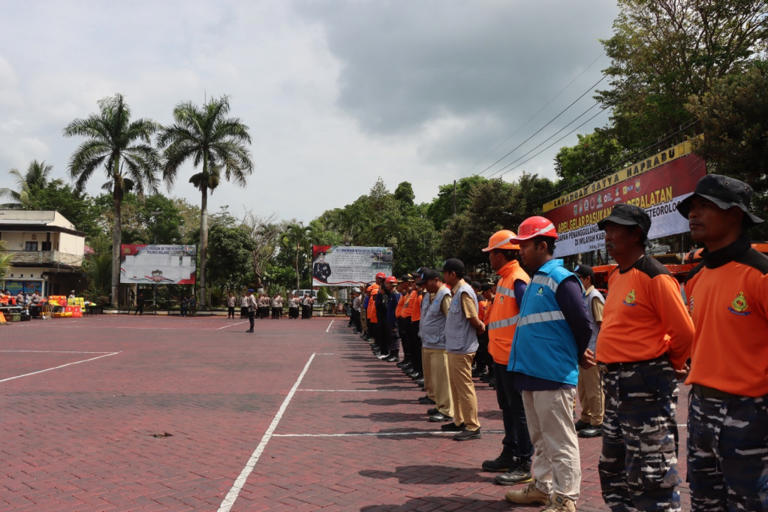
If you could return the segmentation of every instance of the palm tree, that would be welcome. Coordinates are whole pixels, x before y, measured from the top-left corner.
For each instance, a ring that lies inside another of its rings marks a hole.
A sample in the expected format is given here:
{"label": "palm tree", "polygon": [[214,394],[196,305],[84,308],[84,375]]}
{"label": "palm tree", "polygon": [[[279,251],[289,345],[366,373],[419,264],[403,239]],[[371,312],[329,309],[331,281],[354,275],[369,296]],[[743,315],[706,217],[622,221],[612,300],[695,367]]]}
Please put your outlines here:
{"label": "palm tree", "polygon": [[145,119],[131,120],[130,110],[121,93],[111,97],[105,98],[99,101],[100,113],[90,115],[87,119],[75,119],[64,130],[64,136],[83,136],[89,138],[80,145],[72,156],[69,165],[69,170],[72,178],[76,178],[75,187],[78,192],[82,190],[96,168],[102,164],[108,181],[101,187],[112,192],[114,216],[112,239],[112,265],[111,296],[112,304],[118,305],[118,289],[120,273],[121,227],[121,204],[125,193],[134,190],[142,196],[146,187],[154,192],[157,187],[156,171],[159,167],[159,160],[157,152],[151,144],[151,137],[158,127],[155,122]]}
{"label": "palm tree", "polygon": [[52,166],[36,160],[33,160],[28,167],[26,173],[22,175],[22,173],[16,169],[12,169],[8,172],[16,179],[18,190],[14,190],[7,188],[0,188],[0,197],[6,196],[11,198],[12,202],[0,205],[0,207],[11,208],[22,208],[29,207],[31,197],[34,193],[34,191],[44,189],[49,183],[49,176],[52,170]]}
{"label": "palm tree", "polygon": [[201,193],[201,200],[199,304],[204,306],[207,302],[206,291],[206,268],[208,231],[207,208],[207,196],[219,185],[222,169],[226,180],[233,181],[242,186],[246,185],[246,176],[252,172],[253,166],[246,144],[250,144],[251,140],[247,126],[238,119],[226,117],[230,108],[228,98],[224,96],[220,98],[213,98],[199,107],[190,102],[179,103],[174,110],[174,124],[163,129],[158,139],[158,145],[164,149],[163,177],[170,186],[183,162],[191,158],[195,167],[200,167],[200,172],[192,175],[189,180]]}

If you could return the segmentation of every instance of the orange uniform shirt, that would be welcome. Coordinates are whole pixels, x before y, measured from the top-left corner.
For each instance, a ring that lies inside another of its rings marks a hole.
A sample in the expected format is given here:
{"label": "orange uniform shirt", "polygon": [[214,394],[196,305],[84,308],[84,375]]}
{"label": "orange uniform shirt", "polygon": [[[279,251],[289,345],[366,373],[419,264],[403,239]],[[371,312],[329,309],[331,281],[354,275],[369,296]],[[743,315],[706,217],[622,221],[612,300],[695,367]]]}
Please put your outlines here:
{"label": "orange uniform shirt", "polygon": [[414,322],[420,321],[421,313],[421,303],[423,296],[422,294],[415,290],[410,291],[409,306],[411,321]]}
{"label": "orange uniform shirt", "polygon": [[602,326],[598,335],[596,352],[597,360],[603,363],[632,362],[654,359],[668,353],[672,365],[677,369],[681,369],[689,356],[694,332],[693,324],[683,302],[679,284],[661,263],[650,257],[644,256],[626,271],[614,270],[608,279],[608,293],[605,304]]}
{"label": "orange uniform shirt", "polygon": [[395,314],[396,318],[401,318],[405,316],[403,312],[406,299],[406,295],[405,294],[401,294],[396,307]]}
{"label": "orange uniform shirt", "polygon": [[370,298],[367,306],[366,315],[369,323],[377,323],[377,315],[375,303],[375,298],[378,293],[380,288],[378,284],[373,284],[371,290]]}
{"label": "orange uniform shirt", "polygon": [[520,280],[529,283],[530,278],[520,265],[516,259],[504,265],[498,272],[501,278],[498,282],[493,302],[486,314],[487,318],[486,325],[488,332],[489,340],[488,351],[495,363],[506,365],[509,359],[519,310],[517,298],[515,297],[514,286],[515,281]]}
{"label": "orange uniform shirt", "polygon": [[484,299],[478,301],[478,317],[481,321],[485,323],[487,316],[488,311],[490,307],[490,301]]}
{"label": "orange uniform shirt", "polygon": [[741,251],[733,251],[739,248],[736,244],[712,254],[725,256],[729,250],[734,252],[735,259],[725,258],[711,263],[705,255],[705,265],[690,277],[684,288],[688,306],[696,328],[691,355],[691,369],[686,383],[706,386],[737,395],[756,397],[768,394],[768,258],[742,244]]}

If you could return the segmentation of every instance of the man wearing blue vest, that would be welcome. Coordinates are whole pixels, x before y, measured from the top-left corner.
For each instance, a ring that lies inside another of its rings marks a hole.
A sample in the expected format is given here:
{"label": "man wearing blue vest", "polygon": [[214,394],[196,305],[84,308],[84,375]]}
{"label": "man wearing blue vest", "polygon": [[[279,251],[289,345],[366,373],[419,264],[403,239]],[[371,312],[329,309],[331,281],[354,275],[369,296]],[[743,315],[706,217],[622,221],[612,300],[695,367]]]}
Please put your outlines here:
{"label": "man wearing blue vest", "polygon": [[572,416],[580,361],[587,367],[586,353],[592,330],[583,299],[583,289],[578,277],[564,268],[562,259],[553,259],[554,247],[557,234],[554,225],[545,217],[533,216],[522,222],[512,242],[519,244],[522,265],[532,278],[523,296],[507,369],[514,373],[515,387],[521,392],[530,436],[534,446],[533,482],[523,489],[510,491],[505,496],[507,501],[518,504],[547,505],[543,512],[574,512],[579,495],[581,475],[578,440]]}

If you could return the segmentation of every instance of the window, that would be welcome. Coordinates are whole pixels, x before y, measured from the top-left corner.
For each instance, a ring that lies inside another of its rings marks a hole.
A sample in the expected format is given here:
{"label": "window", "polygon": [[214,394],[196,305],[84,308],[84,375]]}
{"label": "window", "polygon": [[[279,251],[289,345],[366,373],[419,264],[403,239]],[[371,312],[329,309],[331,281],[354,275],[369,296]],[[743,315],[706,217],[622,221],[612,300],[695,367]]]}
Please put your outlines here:
{"label": "window", "polygon": [[42,251],[50,251],[51,249],[51,242],[49,241],[43,241],[42,244]]}
{"label": "window", "polygon": [[25,244],[25,251],[38,251],[38,242],[36,241],[26,241]]}

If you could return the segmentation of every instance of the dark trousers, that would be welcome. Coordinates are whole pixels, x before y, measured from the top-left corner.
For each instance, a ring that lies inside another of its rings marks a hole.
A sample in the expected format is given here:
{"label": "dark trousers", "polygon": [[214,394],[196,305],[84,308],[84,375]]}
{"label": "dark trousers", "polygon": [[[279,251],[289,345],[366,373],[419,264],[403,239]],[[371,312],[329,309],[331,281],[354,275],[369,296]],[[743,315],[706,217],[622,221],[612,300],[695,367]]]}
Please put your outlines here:
{"label": "dark trousers", "polygon": [[422,356],[422,343],[418,333],[420,321],[409,321],[408,332],[409,342],[411,346],[412,356],[412,365],[414,369],[423,375]]}
{"label": "dark trousers", "polygon": [[232,307],[228,307],[228,314],[227,318],[229,319],[230,318],[234,319],[235,317],[235,310],[234,306],[230,306]]}
{"label": "dark trousers", "polygon": [[311,317],[311,306],[307,305],[302,305],[302,319],[307,319]]}
{"label": "dark trousers", "polygon": [[476,369],[478,372],[493,371],[492,368],[493,362],[489,354],[488,350],[489,338],[487,332],[486,332],[478,336],[478,349],[476,354],[475,363]]}
{"label": "dark trousers", "polygon": [[240,310],[240,316],[241,318],[245,318],[248,317],[248,307],[241,307]]}
{"label": "dark trousers", "polygon": [[293,308],[289,308],[289,318],[295,319],[299,317],[299,308],[297,307]]}
{"label": "dark trousers", "polygon": [[501,456],[511,463],[519,461],[525,463],[530,467],[534,449],[529,435],[523,402],[520,392],[515,389],[513,380],[513,373],[507,371],[506,365],[499,364],[494,362],[492,367],[496,377],[496,393],[498,405],[501,409],[505,434],[502,443],[503,447]]}
{"label": "dark trousers", "polygon": [[272,319],[280,319],[282,312],[282,308],[278,307],[273,307],[272,310]]}
{"label": "dark trousers", "polygon": [[598,467],[604,501],[614,511],[636,510],[653,511],[668,511],[681,510],[680,497],[677,487],[681,481],[677,471],[677,425],[675,415],[677,400],[677,385],[674,370],[665,356],[652,361],[622,364],[618,367],[610,365],[603,375],[603,382],[605,394],[605,414],[602,430],[602,451]]}
{"label": "dark trousers", "polygon": [[690,395],[688,422],[688,479],[691,491],[691,506],[693,511],[720,511],[725,510],[768,511],[768,395],[760,397],[713,396],[695,385]]}
{"label": "dark trousers", "polygon": [[251,310],[248,311],[248,316],[250,327],[250,331],[253,332],[254,330],[255,311]]}
{"label": "dark trousers", "polygon": [[351,312],[351,318],[352,324],[356,332],[358,333],[362,332],[362,325],[360,315],[360,311],[359,311],[352,309]]}
{"label": "dark trousers", "polygon": [[410,319],[401,317],[397,319],[398,325],[398,333],[399,333],[403,351],[403,360],[410,362],[412,361],[412,349],[410,340],[409,331],[408,325],[410,324]]}

